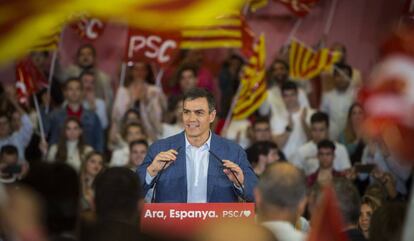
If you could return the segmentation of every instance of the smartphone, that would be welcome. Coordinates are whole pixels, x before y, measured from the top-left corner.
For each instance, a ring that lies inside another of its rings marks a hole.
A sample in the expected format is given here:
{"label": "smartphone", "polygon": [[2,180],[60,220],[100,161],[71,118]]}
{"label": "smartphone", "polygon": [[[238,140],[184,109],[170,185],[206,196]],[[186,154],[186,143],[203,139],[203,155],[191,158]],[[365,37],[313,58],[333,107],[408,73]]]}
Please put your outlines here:
{"label": "smartphone", "polygon": [[371,173],[375,167],[377,165],[375,164],[355,164],[355,169],[357,173]]}
{"label": "smartphone", "polygon": [[14,164],[16,165],[10,165],[3,169],[2,172],[6,174],[11,174],[9,175],[21,173],[22,170],[22,166],[20,165]]}

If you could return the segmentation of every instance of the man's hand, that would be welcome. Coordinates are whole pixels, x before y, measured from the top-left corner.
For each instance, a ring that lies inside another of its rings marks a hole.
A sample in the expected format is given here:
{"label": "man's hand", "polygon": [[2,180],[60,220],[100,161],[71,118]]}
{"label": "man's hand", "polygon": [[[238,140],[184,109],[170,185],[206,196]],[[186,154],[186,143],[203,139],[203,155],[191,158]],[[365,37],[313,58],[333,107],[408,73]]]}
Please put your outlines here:
{"label": "man's hand", "polygon": [[[244,175],[242,169],[235,163],[228,160],[223,160],[223,166],[225,167],[224,172],[226,174],[230,181],[234,183],[237,187],[241,187],[238,182],[237,179],[240,181],[240,184],[243,185],[244,181]],[[237,178],[236,180],[235,175]],[[233,171],[234,175],[232,173]]]}
{"label": "man's hand", "polygon": [[[156,176],[163,167],[167,168],[172,162],[176,160],[176,156],[178,153],[176,150],[172,149],[169,150],[164,152],[160,152],[153,160],[152,163],[148,166],[147,171],[150,175],[152,177]],[[166,161],[168,163],[165,165]]]}

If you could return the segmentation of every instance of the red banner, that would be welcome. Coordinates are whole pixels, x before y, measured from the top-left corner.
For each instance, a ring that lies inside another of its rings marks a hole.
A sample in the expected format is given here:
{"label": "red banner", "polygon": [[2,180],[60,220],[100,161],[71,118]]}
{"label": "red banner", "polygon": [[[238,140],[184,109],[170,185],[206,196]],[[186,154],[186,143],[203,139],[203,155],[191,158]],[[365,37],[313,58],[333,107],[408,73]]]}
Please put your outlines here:
{"label": "red banner", "polygon": [[208,222],[217,221],[221,219],[237,219],[254,220],[255,214],[255,208],[254,203],[163,203],[157,203],[153,204],[145,204],[142,212],[141,221],[141,227],[144,232],[151,233],[166,233],[170,236],[183,237],[188,237],[196,231],[203,224]]}
{"label": "red banner", "polygon": [[145,61],[149,62],[156,63],[162,66],[166,66],[174,60],[174,56],[178,53],[180,46],[181,35],[177,32],[158,32],[149,32],[141,30],[129,29],[127,41],[127,50],[125,54],[125,61]]}

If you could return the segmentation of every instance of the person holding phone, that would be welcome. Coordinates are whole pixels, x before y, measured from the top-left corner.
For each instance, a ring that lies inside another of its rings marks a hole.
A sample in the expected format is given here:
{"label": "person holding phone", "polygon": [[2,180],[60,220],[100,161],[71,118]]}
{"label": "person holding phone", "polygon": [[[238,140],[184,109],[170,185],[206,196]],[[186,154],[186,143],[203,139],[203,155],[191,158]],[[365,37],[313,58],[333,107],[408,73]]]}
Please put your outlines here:
{"label": "person holding phone", "polygon": [[1,148],[0,153],[0,183],[13,183],[22,178],[26,175],[28,171],[28,167],[27,163],[19,164],[18,151],[17,147],[13,145],[6,145]]}

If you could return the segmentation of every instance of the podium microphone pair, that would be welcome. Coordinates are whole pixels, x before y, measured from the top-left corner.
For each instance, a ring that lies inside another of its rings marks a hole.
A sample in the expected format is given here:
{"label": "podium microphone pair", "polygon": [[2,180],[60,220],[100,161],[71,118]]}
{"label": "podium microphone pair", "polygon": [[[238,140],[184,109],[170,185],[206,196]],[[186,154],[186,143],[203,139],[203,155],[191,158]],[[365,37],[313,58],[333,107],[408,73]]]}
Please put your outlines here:
{"label": "podium microphone pair", "polygon": [[[222,167],[231,171],[232,174],[236,180],[241,190],[242,194],[240,198],[245,202],[247,201],[245,197],[245,191],[244,187],[240,181],[237,177],[233,170],[223,166],[223,162],[215,153],[210,150],[209,151],[209,152],[214,158],[216,160],[220,163]],[[153,189],[153,191],[151,199],[151,203],[154,203],[155,201],[155,196],[157,185],[158,182],[165,169],[166,165],[171,161],[164,161],[164,164],[160,171],[156,176],[153,181],[151,186]],[[179,147],[176,149],[177,153],[178,153],[181,148],[182,147]]]}

